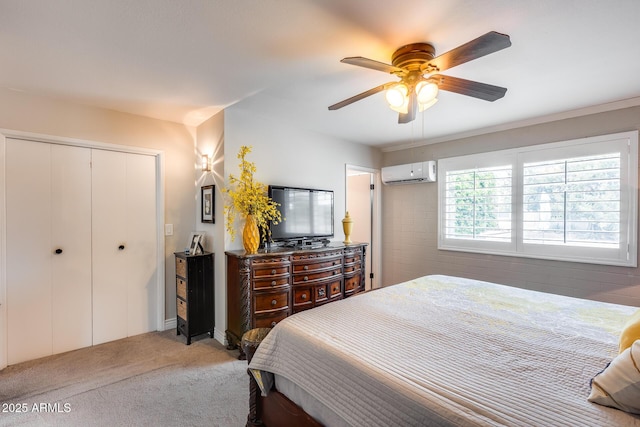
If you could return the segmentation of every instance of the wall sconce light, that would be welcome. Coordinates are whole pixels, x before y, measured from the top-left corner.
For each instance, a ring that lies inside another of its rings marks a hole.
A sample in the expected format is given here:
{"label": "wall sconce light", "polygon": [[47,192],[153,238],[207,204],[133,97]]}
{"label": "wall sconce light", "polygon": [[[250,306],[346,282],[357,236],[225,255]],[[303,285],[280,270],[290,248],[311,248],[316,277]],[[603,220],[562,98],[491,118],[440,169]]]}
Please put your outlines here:
{"label": "wall sconce light", "polygon": [[211,166],[209,158],[209,156],[205,154],[206,155],[202,155],[201,160],[201,167],[203,172],[211,172]]}

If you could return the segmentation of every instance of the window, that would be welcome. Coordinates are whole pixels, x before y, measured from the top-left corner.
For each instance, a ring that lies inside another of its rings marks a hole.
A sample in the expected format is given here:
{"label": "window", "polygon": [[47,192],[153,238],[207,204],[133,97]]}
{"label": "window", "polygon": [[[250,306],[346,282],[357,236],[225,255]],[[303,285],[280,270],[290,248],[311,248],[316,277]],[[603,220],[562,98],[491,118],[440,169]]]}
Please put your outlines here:
{"label": "window", "polygon": [[523,164],[523,242],[533,244],[562,244],[579,246],[616,247],[620,244],[620,205],[621,197],[620,174],[620,151],[601,155],[528,163]]}
{"label": "window", "polygon": [[439,163],[439,249],[455,250],[628,266],[637,266],[636,220],[637,210],[638,132],[624,133],[453,158],[441,159]]}
{"label": "window", "polygon": [[480,240],[485,241],[511,241],[512,185],[512,169],[511,165],[494,167],[456,170],[446,173],[446,215],[445,234],[451,238]]}

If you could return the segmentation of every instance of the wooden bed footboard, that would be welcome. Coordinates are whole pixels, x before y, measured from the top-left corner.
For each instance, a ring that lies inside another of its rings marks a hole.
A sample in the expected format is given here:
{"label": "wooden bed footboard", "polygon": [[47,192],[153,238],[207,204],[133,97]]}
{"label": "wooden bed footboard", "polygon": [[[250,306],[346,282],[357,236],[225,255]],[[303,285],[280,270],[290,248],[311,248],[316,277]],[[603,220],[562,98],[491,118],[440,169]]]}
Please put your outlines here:
{"label": "wooden bed footboard", "polygon": [[[297,405],[273,387],[267,396],[261,396],[260,389],[252,374],[247,370],[249,377],[249,412],[246,427],[321,427],[322,425],[306,413],[301,407]],[[243,335],[241,342],[242,348],[249,364],[257,348],[262,340],[270,330],[269,328],[252,329]]]}

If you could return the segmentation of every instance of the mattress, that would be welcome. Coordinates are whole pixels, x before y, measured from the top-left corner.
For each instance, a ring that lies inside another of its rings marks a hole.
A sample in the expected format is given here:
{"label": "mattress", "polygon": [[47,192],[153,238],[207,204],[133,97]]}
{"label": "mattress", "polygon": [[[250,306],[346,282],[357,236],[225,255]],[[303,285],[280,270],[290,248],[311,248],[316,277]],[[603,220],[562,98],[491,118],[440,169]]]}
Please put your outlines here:
{"label": "mattress", "polygon": [[590,379],[603,369],[617,353],[618,334],[627,319],[637,308],[567,297],[449,276],[427,276],[418,279],[366,293],[291,316],[279,323],[260,345],[249,366],[266,394],[276,374],[286,394],[324,424],[352,426],[452,426],[559,426],[640,426],[640,417],[588,402]]}

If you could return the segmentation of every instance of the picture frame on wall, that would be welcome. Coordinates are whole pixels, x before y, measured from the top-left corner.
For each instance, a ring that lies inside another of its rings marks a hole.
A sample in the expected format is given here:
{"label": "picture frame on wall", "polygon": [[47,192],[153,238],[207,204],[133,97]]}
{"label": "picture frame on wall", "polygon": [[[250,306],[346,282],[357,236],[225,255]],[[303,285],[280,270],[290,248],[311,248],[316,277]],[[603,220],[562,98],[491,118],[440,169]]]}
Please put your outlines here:
{"label": "picture frame on wall", "polygon": [[214,193],[215,187],[214,185],[210,185],[206,186],[201,186],[201,222],[206,223],[215,223],[215,197]]}
{"label": "picture frame on wall", "polygon": [[204,244],[205,234],[204,232],[192,232],[190,238],[188,248],[188,255],[196,255],[204,253],[203,244]]}

